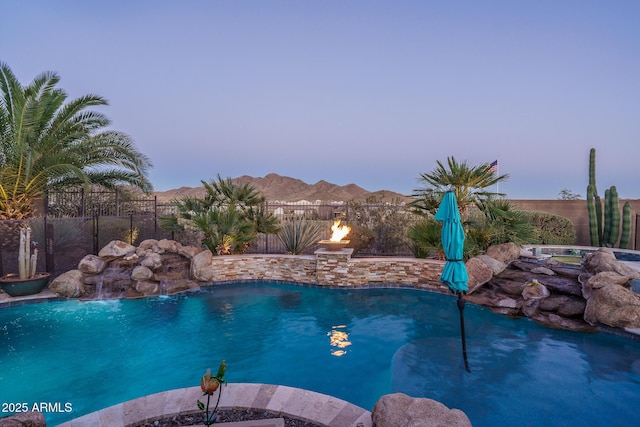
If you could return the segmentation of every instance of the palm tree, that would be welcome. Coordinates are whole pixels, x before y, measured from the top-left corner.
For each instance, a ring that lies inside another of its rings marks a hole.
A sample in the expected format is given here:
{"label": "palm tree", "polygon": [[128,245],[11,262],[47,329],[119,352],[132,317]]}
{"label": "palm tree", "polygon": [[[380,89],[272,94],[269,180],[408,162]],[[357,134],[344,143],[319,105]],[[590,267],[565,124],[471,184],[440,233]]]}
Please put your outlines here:
{"label": "palm tree", "polygon": [[27,86],[22,86],[7,64],[0,61],[0,219],[16,219],[27,218],[33,215],[33,203],[47,191],[81,185],[93,184],[112,189],[122,184],[128,184],[147,192],[152,190],[152,186],[146,175],[152,164],[148,158],[137,151],[131,138],[124,133],[103,129],[111,123],[107,117],[87,108],[109,105],[104,98],[91,94],[68,100],[65,91],[57,87],[60,77],[52,72],[45,72],[38,76]]}
{"label": "palm tree", "polygon": [[431,187],[416,189],[413,195],[415,199],[411,204],[413,208],[422,213],[435,213],[445,191],[454,191],[456,196],[461,215],[465,217],[470,205],[477,204],[496,195],[504,195],[486,191],[485,189],[509,178],[508,174],[500,175],[494,173],[491,164],[487,163],[472,167],[465,162],[458,163],[453,156],[447,159],[447,168],[438,160],[437,167],[430,173],[424,173],[420,175],[420,180]]}

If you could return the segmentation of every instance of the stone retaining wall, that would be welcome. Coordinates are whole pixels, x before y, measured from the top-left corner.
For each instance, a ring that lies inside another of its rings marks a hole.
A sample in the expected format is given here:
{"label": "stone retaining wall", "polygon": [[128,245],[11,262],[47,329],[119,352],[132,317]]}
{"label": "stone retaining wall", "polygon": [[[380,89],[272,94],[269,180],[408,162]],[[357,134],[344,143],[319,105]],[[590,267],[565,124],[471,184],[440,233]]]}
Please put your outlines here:
{"label": "stone retaining wall", "polygon": [[275,255],[259,254],[215,256],[209,251],[181,245],[177,242],[168,240],[144,240],[138,248],[120,241],[113,241],[103,248],[98,255],[88,255],[81,260],[77,269],[64,273],[56,278],[49,284],[49,288],[59,296],[71,298],[136,298],[182,292],[222,282],[264,280],[337,287],[357,287],[373,285],[419,287],[436,291],[447,292],[447,288],[438,281],[444,265],[444,261],[404,257],[350,258],[354,250],[349,248],[333,251],[318,249],[314,255]]}

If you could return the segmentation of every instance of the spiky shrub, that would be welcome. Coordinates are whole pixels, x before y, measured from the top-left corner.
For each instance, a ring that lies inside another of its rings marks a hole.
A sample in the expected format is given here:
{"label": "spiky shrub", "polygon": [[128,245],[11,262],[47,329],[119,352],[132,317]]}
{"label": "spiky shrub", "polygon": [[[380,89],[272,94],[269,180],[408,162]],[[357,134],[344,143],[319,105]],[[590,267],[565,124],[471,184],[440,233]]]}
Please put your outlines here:
{"label": "spiky shrub", "polygon": [[[489,199],[478,203],[479,213],[471,216],[467,226],[470,231],[475,229],[477,236],[488,236],[489,241],[483,244],[493,245],[511,242],[519,245],[529,243],[537,243],[536,232],[535,228],[529,220],[525,211],[517,210],[507,199],[499,199],[493,200]],[[482,241],[478,239],[477,244],[482,251],[489,247],[487,246],[482,247]]]}
{"label": "spiky shrub", "polygon": [[283,244],[287,252],[295,255],[300,254],[317,243],[320,239],[321,234],[325,227],[323,222],[317,221],[311,221],[303,219],[290,221],[283,223],[277,236]]}
{"label": "spiky shrub", "polygon": [[409,227],[408,231],[408,235],[410,243],[410,247],[415,257],[420,258],[435,257],[439,259],[444,259],[444,252],[441,240],[441,233],[442,227],[441,223],[431,218],[425,218],[416,222]]}

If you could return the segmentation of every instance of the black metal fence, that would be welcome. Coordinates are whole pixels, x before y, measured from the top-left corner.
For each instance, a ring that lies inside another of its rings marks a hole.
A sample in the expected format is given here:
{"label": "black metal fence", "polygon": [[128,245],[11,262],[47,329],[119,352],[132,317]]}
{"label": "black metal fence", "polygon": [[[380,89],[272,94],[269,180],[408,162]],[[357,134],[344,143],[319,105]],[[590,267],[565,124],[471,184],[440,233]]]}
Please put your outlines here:
{"label": "black metal fence", "polygon": [[[55,275],[77,268],[78,263],[86,254],[95,254],[112,240],[121,240],[135,245],[146,239],[173,239],[185,245],[201,246],[200,237],[196,232],[173,232],[162,229],[159,224],[160,217],[176,213],[176,206],[170,203],[159,203],[156,197],[140,198],[131,197],[125,193],[101,191],[86,191],[80,190],[48,194],[44,208],[44,216],[23,221],[0,221],[0,275],[17,272],[19,228],[28,224],[32,230],[32,245],[39,248],[38,271],[50,271]],[[321,239],[329,238],[331,225],[335,219],[340,219],[349,224],[358,224],[372,229],[377,235],[372,246],[360,250],[360,255],[410,255],[411,251],[401,237],[396,237],[413,217],[404,210],[404,205],[383,203],[364,204],[305,202],[292,203],[271,201],[265,204],[265,209],[283,222],[302,219],[326,222],[325,232]],[[271,254],[286,253],[285,247],[276,235],[260,235],[252,245],[248,253],[266,253]],[[386,222],[380,220],[382,217],[394,219]],[[317,248],[310,248],[307,252],[312,253]]]}

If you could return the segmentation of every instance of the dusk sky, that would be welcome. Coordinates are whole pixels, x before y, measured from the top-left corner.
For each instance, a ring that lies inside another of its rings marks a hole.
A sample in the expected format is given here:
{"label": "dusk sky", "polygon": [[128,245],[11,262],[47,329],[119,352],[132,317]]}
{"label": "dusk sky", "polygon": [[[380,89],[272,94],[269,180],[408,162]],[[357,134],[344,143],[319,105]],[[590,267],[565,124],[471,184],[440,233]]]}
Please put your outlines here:
{"label": "dusk sky", "polygon": [[112,128],[129,134],[154,164],[150,177],[157,191],[199,184],[214,177],[263,176],[272,172],[314,183],[322,179],[340,185],[354,183],[370,191],[385,189],[407,194],[419,187],[419,174],[431,171],[450,155],[473,166],[498,160],[500,173],[511,177],[498,188],[511,199],[555,199],[564,187],[586,197],[589,150],[596,147],[598,192],[616,184],[620,198],[640,199],[640,0],[369,1],[242,1],[80,1],[0,0],[0,61],[6,62],[24,85],[46,70],[60,74],[60,86],[73,98],[92,93],[106,97],[111,105],[101,110],[112,119]]}

